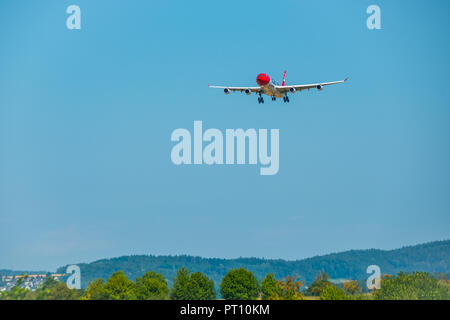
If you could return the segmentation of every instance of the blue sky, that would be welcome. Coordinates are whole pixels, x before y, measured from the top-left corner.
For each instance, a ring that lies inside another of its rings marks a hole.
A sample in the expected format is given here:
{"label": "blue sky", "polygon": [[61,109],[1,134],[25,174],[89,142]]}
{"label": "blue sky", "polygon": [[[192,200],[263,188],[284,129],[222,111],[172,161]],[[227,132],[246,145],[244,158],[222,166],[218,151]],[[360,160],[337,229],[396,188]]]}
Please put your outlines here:
{"label": "blue sky", "polygon": [[[128,254],[184,254],[229,258],[243,256],[296,259],[350,249],[369,248],[389,249],[423,242],[450,238],[450,119],[448,79],[450,72],[449,58],[450,5],[448,1],[251,1],[194,1],[9,1],[0,2],[0,268],[53,270],[62,265]],[[280,128],[280,170],[276,176],[260,176],[257,166],[174,166],[170,159],[172,131],[178,128],[192,129],[194,120],[202,120],[204,128]],[[349,83],[293,95],[290,105],[281,102],[258,104],[255,96],[229,94],[207,88],[208,83],[223,85],[255,85],[256,74],[264,71],[279,81],[286,69],[288,84],[339,80],[350,75]],[[66,8],[75,3],[82,9],[82,30],[66,29]],[[381,7],[382,30],[368,30],[366,8],[373,3]]]}

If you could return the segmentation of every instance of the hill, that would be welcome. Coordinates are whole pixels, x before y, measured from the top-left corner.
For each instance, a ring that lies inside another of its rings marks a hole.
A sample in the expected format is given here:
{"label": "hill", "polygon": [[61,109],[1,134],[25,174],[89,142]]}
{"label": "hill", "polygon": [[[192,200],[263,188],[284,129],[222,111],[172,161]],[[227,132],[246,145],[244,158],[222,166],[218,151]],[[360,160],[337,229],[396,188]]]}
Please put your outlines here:
{"label": "hill", "polygon": [[[171,283],[178,269],[184,266],[193,272],[199,271],[204,273],[218,284],[229,269],[243,267],[254,272],[258,279],[262,279],[267,273],[274,273],[277,279],[289,275],[297,275],[308,283],[314,280],[315,276],[322,270],[326,271],[332,279],[367,279],[366,268],[374,264],[379,266],[383,274],[395,274],[399,272],[424,271],[432,273],[450,273],[450,240],[433,242],[391,250],[379,250],[375,249],[363,250],[354,250],[294,261],[253,258],[224,259],[214,258],[204,258],[184,255],[178,256],[163,256],[143,255],[125,256],[109,259],[104,259],[89,263],[82,263],[78,264],[81,270],[82,278],[82,287],[86,287],[89,281],[98,278],[108,279],[116,270],[122,270],[132,280],[150,270],[163,274]],[[64,273],[67,265],[58,269],[56,273]]]}
{"label": "hill", "polygon": [[16,270],[4,269],[0,269],[0,277],[3,276],[17,276],[25,274],[50,274],[50,272],[46,271],[30,271]]}

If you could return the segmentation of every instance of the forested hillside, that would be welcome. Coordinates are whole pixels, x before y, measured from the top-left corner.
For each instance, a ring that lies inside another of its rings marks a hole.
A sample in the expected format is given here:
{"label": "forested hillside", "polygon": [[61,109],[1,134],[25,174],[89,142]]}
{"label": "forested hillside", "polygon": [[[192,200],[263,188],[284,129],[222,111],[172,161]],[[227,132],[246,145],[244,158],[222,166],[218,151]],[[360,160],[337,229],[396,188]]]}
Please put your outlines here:
{"label": "forested hillside", "polygon": [[[309,284],[321,270],[327,272],[332,279],[367,279],[366,268],[372,264],[379,265],[383,274],[395,274],[399,272],[420,271],[446,273],[450,273],[450,240],[445,241],[439,241],[392,250],[354,250],[295,261],[261,259],[257,258],[221,259],[213,258],[205,258],[189,256],[157,256],[147,255],[125,256],[116,258],[99,260],[91,263],[80,263],[82,278],[82,287],[86,287],[89,281],[98,278],[108,279],[116,270],[122,270],[131,279],[141,276],[147,271],[153,271],[163,274],[171,283],[175,276],[178,269],[184,266],[193,272],[200,271],[218,283],[229,269],[243,267],[253,272],[260,280],[269,273],[274,273],[278,279],[289,275],[297,275]],[[66,266],[58,269],[57,273],[64,273]]]}

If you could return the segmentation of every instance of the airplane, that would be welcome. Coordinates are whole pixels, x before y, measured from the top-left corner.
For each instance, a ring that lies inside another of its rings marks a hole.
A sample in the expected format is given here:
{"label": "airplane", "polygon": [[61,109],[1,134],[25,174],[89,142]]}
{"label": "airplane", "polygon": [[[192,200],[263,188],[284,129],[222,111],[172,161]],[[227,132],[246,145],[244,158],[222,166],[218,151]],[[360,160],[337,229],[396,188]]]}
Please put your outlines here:
{"label": "airplane", "polygon": [[312,89],[314,88],[320,91],[326,86],[336,84],[343,83],[347,81],[348,77],[343,80],[339,81],[312,84],[300,85],[285,85],[286,71],[284,71],[283,80],[281,86],[270,78],[267,74],[263,73],[259,74],[256,79],[256,83],[258,84],[258,87],[236,87],[214,86],[209,85],[210,88],[214,88],[223,89],[225,94],[229,94],[236,91],[244,92],[248,95],[255,93],[260,96],[258,98],[258,103],[264,103],[264,98],[263,100],[262,94],[264,94],[271,97],[272,101],[276,101],[277,98],[283,98],[283,101],[286,103],[290,102],[288,95],[288,93],[294,94],[293,93],[308,89]]}

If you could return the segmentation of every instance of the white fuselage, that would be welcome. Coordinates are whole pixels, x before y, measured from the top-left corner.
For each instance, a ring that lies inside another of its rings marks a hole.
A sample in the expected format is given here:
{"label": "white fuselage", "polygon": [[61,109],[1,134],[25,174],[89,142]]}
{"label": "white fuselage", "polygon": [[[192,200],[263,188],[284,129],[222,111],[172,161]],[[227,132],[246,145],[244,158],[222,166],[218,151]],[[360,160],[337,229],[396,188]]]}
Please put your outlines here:
{"label": "white fuselage", "polygon": [[286,94],[281,92],[277,90],[276,86],[271,82],[270,82],[266,85],[260,86],[262,90],[262,94],[263,93],[269,96],[274,97],[281,98],[285,96]]}

